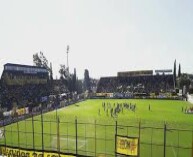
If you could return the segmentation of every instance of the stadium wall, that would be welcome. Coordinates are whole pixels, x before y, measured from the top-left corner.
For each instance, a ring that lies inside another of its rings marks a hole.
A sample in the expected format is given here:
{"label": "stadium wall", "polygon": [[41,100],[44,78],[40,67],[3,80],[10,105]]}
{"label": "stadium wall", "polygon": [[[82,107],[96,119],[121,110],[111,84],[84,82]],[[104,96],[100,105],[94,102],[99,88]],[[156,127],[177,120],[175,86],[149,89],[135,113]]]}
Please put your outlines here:
{"label": "stadium wall", "polygon": [[[180,96],[173,96],[170,94],[164,93],[166,94],[159,95],[155,96],[157,95],[150,95],[148,96],[144,94],[138,95],[123,96],[125,95],[123,94],[121,92],[119,96],[116,96],[117,93],[113,94],[115,93],[96,93],[96,95],[90,98],[93,99],[99,99],[97,98],[101,99],[99,98],[104,99],[104,98],[109,99],[118,99],[116,98],[123,99],[153,99],[168,100],[182,100],[184,99]],[[192,98],[192,103],[193,101],[193,96]]]}

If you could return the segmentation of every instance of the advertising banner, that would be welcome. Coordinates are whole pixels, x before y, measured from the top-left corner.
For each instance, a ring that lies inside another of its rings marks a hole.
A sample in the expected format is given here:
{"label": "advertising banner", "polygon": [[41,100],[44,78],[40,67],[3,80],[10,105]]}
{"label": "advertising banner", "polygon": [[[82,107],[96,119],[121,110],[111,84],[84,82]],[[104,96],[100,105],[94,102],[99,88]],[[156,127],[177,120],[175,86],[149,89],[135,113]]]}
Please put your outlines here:
{"label": "advertising banner", "polygon": [[44,153],[40,151],[33,151],[21,149],[17,149],[9,147],[0,147],[0,155],[12,157],[60,157],[58,156],[63,157],[76,157],[72,155],[67,155],[55,153],[49,152],[44,151]]}
{"label": "advertising banner", "polygon": [[117,136],[116,136],[116,153],[130,156],[138,156],[138,146],[139,142],[138,138],[134,137]]}

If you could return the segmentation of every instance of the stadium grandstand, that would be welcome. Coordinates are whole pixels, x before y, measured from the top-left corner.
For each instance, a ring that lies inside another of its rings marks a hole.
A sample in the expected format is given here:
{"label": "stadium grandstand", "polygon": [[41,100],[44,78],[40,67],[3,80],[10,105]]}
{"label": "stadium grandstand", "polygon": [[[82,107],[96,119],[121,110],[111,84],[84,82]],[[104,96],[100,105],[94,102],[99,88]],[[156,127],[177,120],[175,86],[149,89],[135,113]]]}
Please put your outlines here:
{"label": "stadium grandstand", "polygon": [[28,65],[14,64],[8,63],[4,65],[4,69],[1,78],[1,95],[2,107],[7,107],[5,108],[10,109],[13,107],[13,103],[16,103],[17,106],[25,107],[32,103],[38,102],[41,98],[43,96],[48,95],[49,90],[48,89],[48,72],[46,68],[42,67],[32,66]]}
{"label": "stadium grandstand", "polygon": [[146,96],[155,95],[157,96],[161,94],[166,93],[172,94],[174,91],[174,82],[173,75],[171,74],[167,74],[163,73],[162,75],[157,74],[153,76],[153,70],[145,70],[141,71],[136,71],[118,72],[118,76],[112,77],[104,77],[100,78],[97,89],[97,94],[100,95],[103,93],[102,96],[105,93],[112,93],[116,98],[118,94],[118,97],[128,97],[141,96]]}

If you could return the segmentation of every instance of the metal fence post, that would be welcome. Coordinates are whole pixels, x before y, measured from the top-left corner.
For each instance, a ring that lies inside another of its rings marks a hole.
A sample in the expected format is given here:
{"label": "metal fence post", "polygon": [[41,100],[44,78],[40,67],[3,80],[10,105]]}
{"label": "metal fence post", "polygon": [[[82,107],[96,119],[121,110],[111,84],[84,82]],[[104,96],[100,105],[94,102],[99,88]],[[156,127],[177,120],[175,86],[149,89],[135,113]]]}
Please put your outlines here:
{"label": "metal fence post", "polygon": [[107,153],[106,149],[107,145],[106,143],[107,139],[106,134],[107,130],[106,132],[106,125],[104,126],[105,128],[105,142],[104,140],[105,146],[105,157]]}
{"label": "metal fence post", "polygon": [[138,146],[138,157],[140,157],[140,142],[141,130],[141,119],[139,122],[139,133]]}
{"label": "metal fence post", "polygon": [[152,139],[153,141],[153,128],[151,128],[151,157],[152,157],[153,144]]}
{"label": "metal fence post", "polygon": [[96,151],[97,147],[96,134],[96,119],[94,125],[95,123],[95,157],[96,157]]}
{"label": "metal fence post", "polygon": [[77,118],[76,116],[75,122],[75,126],[76,138],[76,157],[78,154],[78,140],[77,137],[78,139],[77,133],[78,129],[77,131]]}
{"label": "metal fence post", "polygon": [[58,153],[60,157],[60,125],[59,127],[60,123],[59,125],[60,121],[58,116],[57,119],[57,144],[58,150],[57,148],[58,152]]}
{"label": "metal fence post", "polygon": [[167,128],[166,123],[164,123],[164,157],[166,157],[166,134]]}
{"label": "metal fence post", "polygon": [[193,140],[192,142],[192,157],[193,157]]}
{"label": "metal fence post", "polygon": [[178,148],[177,157],[178,157],[179,153],[179,147],[180,149],[179,142],[179,129],[178,132]]}
{"label": "metal fence post", "polygon": [[20,147],[20,143],[19,132],[19,128],[18,119],[17,122],[17,127],[18,139],[18,147]]}
{"label": "metal fence post", "polygon": [[117,140],[117,120],[115,123],[115,157],[117,156],[117,152],[116,154],[117,150],[117,142],[116,144]]}
{"label": "metal fence post", "polygon": [[13,146],[13,140],[12,137],[13,139],[13,135],[12,124],[11,126],[11,146]]}
{"label": "metal fence post", "polygon": [[49,125],[49,130],[50,142],[50,148],[52,145],[52,138],[51,140],[52,134],[52,130],[51,132],[52,128],[51,130],[52,126],[52,122],[50,118]]}
{"label": "metal fence post", "polygon": [[192,131],[192,157],[193,157],[193,129]]}
{"label": "metal fence post", "polygon": [[26,123],[26,118],[25,121],[25,137],[26,149],[27,147],[27,137],[26,132],[27,134]]}
{"label": "metal fence post", "polygon": [[18,143],[19,155],[20,157],[20,137],[19,130],[18,117],[17,118],[17,126],[18,138]]}
{"label": "metal fence post", "polygon": [[33,145],[33,149],[35,152],[35,142],[34,129],[34,117],[32,112],[32,131],[33,141],[32,139]]}
{"label": "metal fence post", "polygon": [[[42,154],[45,154],[44,153],[44,134],[43,123],[43,119],[42,108],[41,110],[41,122],[42,136]],[[45,155],[43,155],[43,156],[44,156]]]}
{"label": "metal fence post", "polygon": [[6,131],[5,122],[3,118],[3,122],[4,134],[4,139],[5,151],[6,149]]}
{"label": "metal fence post", "polygon": [[[84,124],[84,129],[85,127],[84,132],[84,138],[86,142],[86,128],[87,130],[86,125],[88,124]],[[87,148],[85,143],[85,151],[86,153],[86,148]]]}

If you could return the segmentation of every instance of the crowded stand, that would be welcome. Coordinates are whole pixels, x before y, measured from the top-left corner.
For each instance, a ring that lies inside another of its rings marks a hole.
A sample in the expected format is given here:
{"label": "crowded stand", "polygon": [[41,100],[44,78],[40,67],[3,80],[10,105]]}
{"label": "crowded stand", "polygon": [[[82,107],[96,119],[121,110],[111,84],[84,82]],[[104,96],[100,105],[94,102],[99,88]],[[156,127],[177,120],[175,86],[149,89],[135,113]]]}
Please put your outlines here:
{"label": "crowded stand", "polygon": [[104,77],[100,78],[97,89],[97,93],[113,93],[115,97],[124,97],[143,96],[148,96],[153,94],[155,95],[159,95],[162,93],[173,93],[174,89],[174,82],[173,75],[164,75],[166,74],[158,75],[151,75],[147,74],[149,75],[142,75],[126,76],[108,77]]}
{"label": "crowded stand", "polygon": [[[50,83],[49,74],[47,69],[43,67],[8,63],[4,65],[4,69],[0,81],[0,104],[1,108],[0,113],[0,126],[5,125],[22,120],[29,117],[54,110],[56,110],[59,108],[70,105],[76,102],[82,101],[84,98],[75,92],[71,92],[64,86],[60,80],[53,80],[51,87]],[[58,88],[61,93],[58,92]]]}
{"label": "crowded stand", "polygon": [[46,85],[43,85],[39,84],[37,85],[31,85],[17,86],[19,85],[11,86],[6,86],[5,84],[2,94],[2,101],[4,102],[2,107],[7,107],[7,109],[11,109],[13,106],[13,102],[16,102],[17,104],[17,106],[26,106],[30,104],[31,103],[38,103],[36,102],[40,101],[41,97],[45,95],[48,95],[48,90]]}
{"label": "crowded stand", "polygon": [[9,110],[12,109],[14,103],[19,107],[24,107],[29,105],[29,103],[35,103],[39,102],[41,97],[49,94],[49,92],[47,84],[48,76],[48,72],[45,68],[33,66],[24,65],[16,64],[11,64],[9,63],[4,65],[4,70],[1,78],[2,86],[1,84],[2,91],[1,93],[2,107],[6,107],[8,111]]}
{"label": "crowded stand", "polygon": [[[87,98],[91,98],[95,97],[95,91],[96,93],[96,97],[102,96],[104,98],[161,98],[168,97],[168,93],[171,96],[175,91],[174,83],[174,79],[172,74],[165,74],[165,73],[153,75],[153,70],[118,72],[117,76],[113,77],[103,77],[98,81],[95,80],[91,81],[91,88],[92,94],[89,93],[87,97],[85,93],[77,94],[77,92],[71,92],[64,86],[60,80],[53,80],[52,89],[49,85],[49,74],[47,69],[43,67],[32,66],[26,65],[14,64],[6,63],[4,67],[0,82],[0,98],[1,112],[3,113],[4,121],[0,123],[0,125],[5,123],[8,124],[12,122],[16,121],[31,115],[40,114],[43,110],[43,112],[47,112],[58,108],[66,106],[76,101],[84,100],[85,96]],[[111,115],[117,115],[120,109],[120,106],[115,107],[114,114],[111,113]],[[54,90],[59,89],[57,92]]]}

